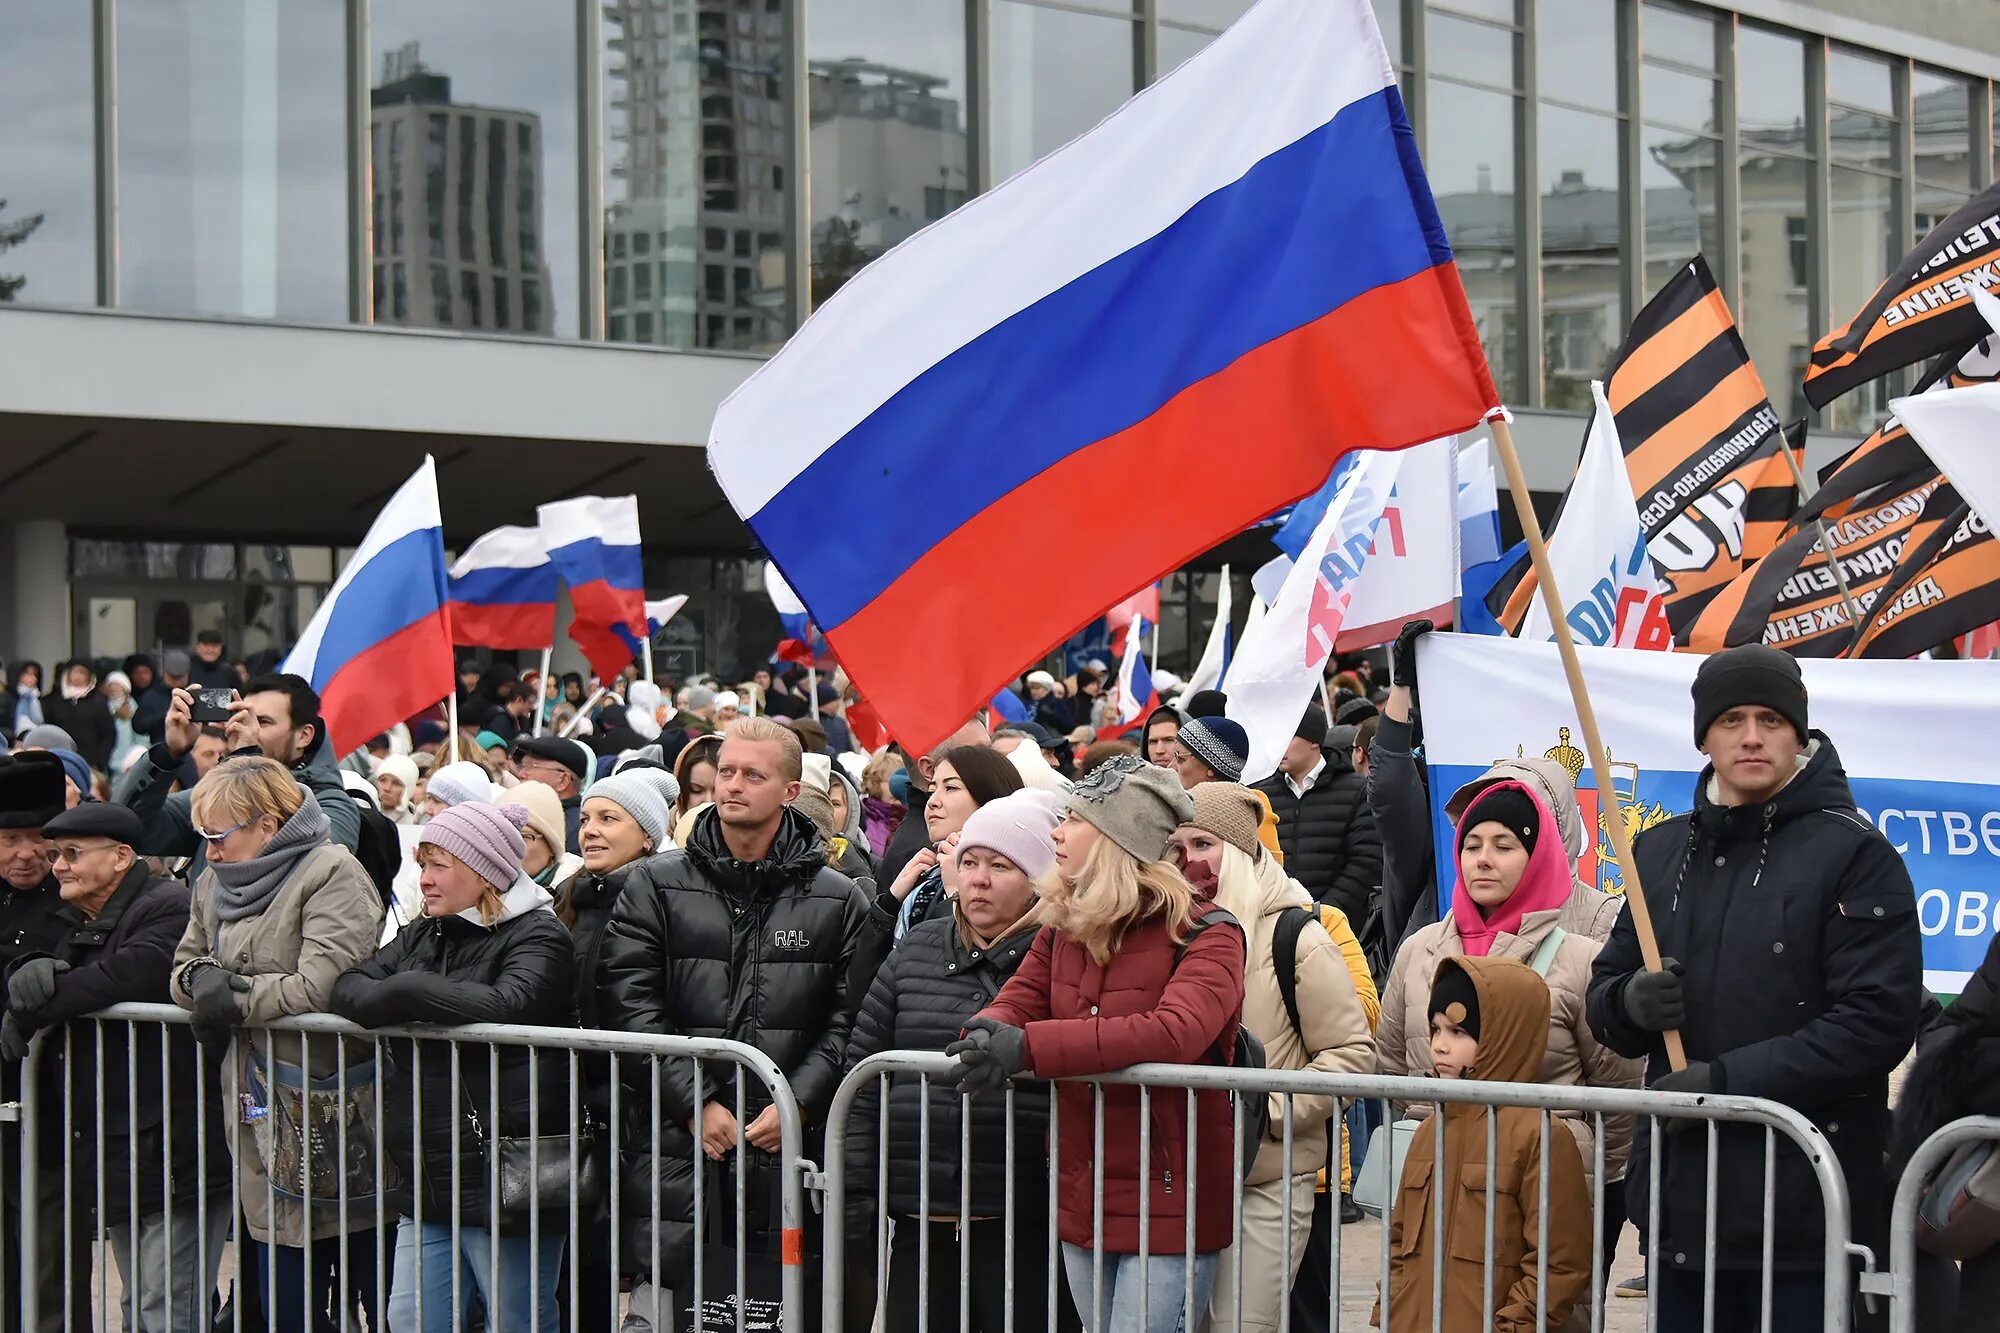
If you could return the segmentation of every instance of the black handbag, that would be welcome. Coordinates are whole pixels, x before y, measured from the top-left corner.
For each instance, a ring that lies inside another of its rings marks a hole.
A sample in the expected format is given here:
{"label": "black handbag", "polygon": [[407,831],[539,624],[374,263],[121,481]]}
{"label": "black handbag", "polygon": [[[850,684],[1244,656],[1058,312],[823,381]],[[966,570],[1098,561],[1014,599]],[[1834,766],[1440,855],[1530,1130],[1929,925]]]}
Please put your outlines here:
{"label": "black handbag", "polygon": [[[502,1214],[518,1214],[548,1210],[567,1210],[574,1196],[579,1214],[590,1214],[605,1197],[604,1161],[599,1137],[587,1107],[582,1108],[577,1135],[499,1136],[488,1138],[474,1098],[467,1097],[469,1117],[484,1177],[490,1181],[497,1172],[498,1208]],[[575,1151],[575,1168],[572,1174],[572,1146]]]}

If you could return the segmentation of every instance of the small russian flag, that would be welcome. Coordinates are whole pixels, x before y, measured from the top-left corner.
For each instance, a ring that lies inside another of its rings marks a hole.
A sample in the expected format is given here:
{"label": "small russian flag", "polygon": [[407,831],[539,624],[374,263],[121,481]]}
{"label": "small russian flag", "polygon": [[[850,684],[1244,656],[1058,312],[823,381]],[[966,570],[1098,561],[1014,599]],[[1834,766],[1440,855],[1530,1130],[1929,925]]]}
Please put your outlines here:
{"label": "small russian flag", "polygon": [[506,650],[539,650],[553,645],[558,578],[538,527],[509,526],[494,529],[473,542],[450,569],[449,584],[454,639],[458,644]]}

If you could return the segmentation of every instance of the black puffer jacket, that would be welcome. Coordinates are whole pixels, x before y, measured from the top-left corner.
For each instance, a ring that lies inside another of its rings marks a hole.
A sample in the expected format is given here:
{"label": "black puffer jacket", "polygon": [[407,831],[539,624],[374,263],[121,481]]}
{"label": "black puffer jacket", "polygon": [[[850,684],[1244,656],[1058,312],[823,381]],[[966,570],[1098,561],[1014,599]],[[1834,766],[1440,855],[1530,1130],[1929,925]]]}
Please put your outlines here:
{"label": "black puffer jacket", "polygon": [[1358,929],[1368,920],[1382,877],[1382,845],[1367,799],[1367,780],[1354,770],[1351,755],[1338,748],[1323,751],[1326,764],[1303,797],[1296,796],[1284,774],[1278,773],[1254,785],[1268,797],[1278,820],[1277,835],[1287,875],[1299,882],[1317,901],[1338,907]]}
{"label": "black puffer jacket", "polygon": [[[547,893],[524,877],[507,891],[503,918],[490,928],[458,916],[423,919],[404,928],[375,956],[344,973],[333,988],[333,1011],[363,1026],[493,1023],[559,1027],[574,1026],[575,955],[568,933],[547,906]],[[468,1226],[486,1226],[488,1163],[484,1148],[491,1137],[564,1136],[569,1128],[566,1051],[499,1046],[497,1092],[491,1080],[492,1060],[477,1046],[461,1050],[456,1080],[447,1042],[391,1039],[384,1043],[389,1070],[384,1082],[383,1148],[407,1182],[421,1185],[424,1217],[438,1221],[450,1218],[453,1162],[458,1163],[460,1216]],[[500,1217],[502,1232],[525,1231],[530,1223],[526,1214]],[[532,1100],[539,1107],[531,1121],[530,1065],[539,1059]],[[407,1216],[412,1205],[407,1192],[393,1202]]]}
{"label": "black puffer jacket", "polygon": [[[6,969],[7,976],[33,957],[50,957],[68,963],[48,1006],[15,1014],[27,1031],[48,1028],[38,1066],[43,1163],[58,1168],[66,1157],[73,1163],[71,1195],[80,1211],[90,1211],[97,1196],[93,1153],[70,1152],[64,1129],[64,1081],[73,1135],[103,1142],[105,1225],[127,1221],[135,1183],[140,1217],[159,1214],[169,1198],[188,1200],[231,1179],[231,1168],[221,1116],[220,1062],[224,1047],[198,1048],[185,1024],[103,1024],[75,1020],[117,1003],[170,1004],[169,979],[174,954],[190,918],[190,890],[178,880],[154,876],[143,862],[135,864],[92,921],[73,915],[69,929],[46,949],[17,955]],[[205,1111],[206,1146],[197,1127]],[[134,1162],[142,1164],[136,1183],[130,1176]]]}
{"label": "black puffer jacket", "polygon": [[[858,1016],[847,1056],[850,1067],[871,1055],[890,1050],[940,1051],[960,1035],[966,1021],[990,1004],[1026,956],[1039,927],[1022,928],[985,951],[965,947],[956,920],[949,916],[914,927],[881,968]],[[955,1215],[960,1199],[961,1111],[970,1105],[974,1151],[969,1216],[998,1218],[1006,1215],[1005,1145],[1008,1123],[1005,1097],[963,1098],[955,1088],[933,1079],[929,1089],[931,1145],[929,1215]],[[898,1217],[925,1216],[917,1148],[922,1137],[924,1093],[917,1075],[890,1075],[888,1141],[888,1213]],[[1021,1082],[1014,1085],[1015,1217],[1024,1227],[1046,1226],[1048,1086],[1042,1082]],[[872,1208],[878,1185],[880,1079],[867,1083],[855,1101],[848,1139],[850,1202]]]}
{"label": "black puffer jacket", "polygon": [[[0,881],[0,976],[20,959],[53,953],[82,920],[78,914],[61,900],[57,879],[50,873],[38,888],[22,891]],[[0,1100],[18,1100],[20,1064],[0,1061]],[[4,988],[0,989],[0,1008],[7,1004]]]}
{"label": "black puffer jacket", "polygon": [[[858,995],[851,993],[852,968],[871,933],[872,904],[852,881],[827,866],[825,844],[810,819],[787,806],[766,859],[740,862],[729,854],[715,809],[700,814],[686,845],[634,866],[606,931],[600,966],[599,1021],[615,1030],[733,1040],[756,1047],[776,1063],[792,1087],[809,1128],[822,1119],[838,1086]],[[671,1285],[686,1273],[691,1254],[694,1150],[688,1126],[704,1100],[735,1108],[735,1065],[702,1063],[698,1099],[696,1062],[676,1059],[659,1062],[660,1121],[655,1166],[653,1130],[644,1123],[653,1091],[648,1061],[625,1060],[627,1216],[635,1225],[629,1254],[651,1256],[651,1199],[656,1176],[661,1200],[663,1279]],[[779,1180],[777,1155],[745,1145],[751,1231],[775,1227]],[[744,1076],[742,1112],[746,1125],[771,1102],[760,1079]],[[705,1197],[711,1208],[734,1198],[735,1190],[710,1188]]]}
{"label": "black puffer jacket", "polygon": [[[1911,878],[1892,845],[1856,810],[1838,756],[1825,736],[1814,733],[1815,750],[1804,768],[1770,803],[1723,808],[1710,800],[1711,768],[1698,779],[1695,810],[1642,833],[1633,849],[1662,953],[1685,965],[1686,1022],[1681,1030],[1689,1060],[1711,1062],[1716,1092],[1772,1099],[1801,1111],[1825,1132],[1847,1180],[1859,1240],[1875,1246],[1885,1237],[1888,1202],[1882,1164],[1888,1132],[1887,1077],[1914,1042],[1923,998],[1921,941]],[[1720,1128],[1718,1263],[1724,1269],[1761,1266],[1765,1132],[1756,1126],[1724,1124]],[[1689,1132],[1664,1138],[1659,1254],[1676,1268],[1700,1268],[1705,1240],[1706,1136]],[[1596,958],[1587,1014],[1600,1039],[1625,1057],[1647,1057],[1649,1085],[1669,1068],[1659,1036],[1633,1026],[1622,1003],[1629,977],[1643,964],[1629,911]],[[1822,1194],[1802,1154],[1778,1137],[1776,1263],[1795,1271],[1822,1267]],[[1628,1177],[1631,1216],[1648,1216],[1650,1135],[1641,1131]]]}

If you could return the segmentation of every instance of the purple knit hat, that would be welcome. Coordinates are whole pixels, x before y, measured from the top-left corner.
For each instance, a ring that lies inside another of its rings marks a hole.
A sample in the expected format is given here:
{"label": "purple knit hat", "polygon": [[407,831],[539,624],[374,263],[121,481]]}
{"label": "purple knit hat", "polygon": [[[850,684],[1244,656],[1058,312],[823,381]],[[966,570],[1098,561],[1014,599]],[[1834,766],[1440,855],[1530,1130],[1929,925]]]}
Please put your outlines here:
{"label": "purple knit hat", "polygon": [[466,864],[476,875],[503,894],[522,874],[526,847],[520,831],[530,821],[527,808],[516,805],[498,807],[480,803],[466,803],[443,810],[423,828],[418,845],[436,845]]}

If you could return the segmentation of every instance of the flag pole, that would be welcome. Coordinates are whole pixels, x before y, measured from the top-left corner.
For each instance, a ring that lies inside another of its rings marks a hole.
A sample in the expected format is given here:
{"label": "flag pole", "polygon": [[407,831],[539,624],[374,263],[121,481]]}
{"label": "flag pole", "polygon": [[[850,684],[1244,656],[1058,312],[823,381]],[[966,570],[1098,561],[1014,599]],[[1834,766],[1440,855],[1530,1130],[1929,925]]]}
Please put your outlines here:
{"label": "flag pole", "polygon": [[[808,681],[810,708],[810,715],[816,722],[820,717],[820,708],[817,696],[818,677],[815,659],[813,664],[809,666]],[[810,638],[807,645],[810,647]]]}
{"label": "flag pole", "polygon": [[652,639],[650,633],[641,643],[642,669],[642,676],[648,683],[652,683],[654,679],[654,660]]}
{"label": "flag pole", "polygon": [[[1490,419],[1494,439],[1506,473],[1510,492],[1527,542],[1539,590],[1544,599],[1599,792],[1599,801],[1622,874],[1622,884],[1645,966],[1649,971],[1661,970],[1661,957],[1618,796],[1569,627],[1539,521],[1533,509],[1528,485],[1511,435],[1510,420],[1503,408]],[[1678,1029],[1661,1034],[1672,1070],[1686,1068],[1686,1055]]]}
{"label": "flag pole", "polygon": [[[1861,631],[1865,609],[1850,589],[1841,562],[1835,553],[1832,539],[1823,519],[1814,519],[1814,525],[1843,600],[1849,608],[1857,638]],[[1807,480],[1788,440],[1780,440],[1780,449],[1791,472],[1800,496],[1801,504],[1812,498]]]}
{"label": "flag pole", "polygon": [[447,696],[449,739],[449,762],[456,763],[460,757],[459,714],[457,692],[455,687],[453,692]]}
{"label": "flag pole", "polygon": [[574,716],[558,734],[565,738],[573,736],[591,710],[607,692],[607,687],[599,685],[585,701]]}
{"label": "flag pole", "polygon": [[532,735],[537,738],[541,737],[544,733],[547,710],[547,689],[550,679],[553,649],[552,645],[541,650],[539,688],[541,697],[537,698]]}

